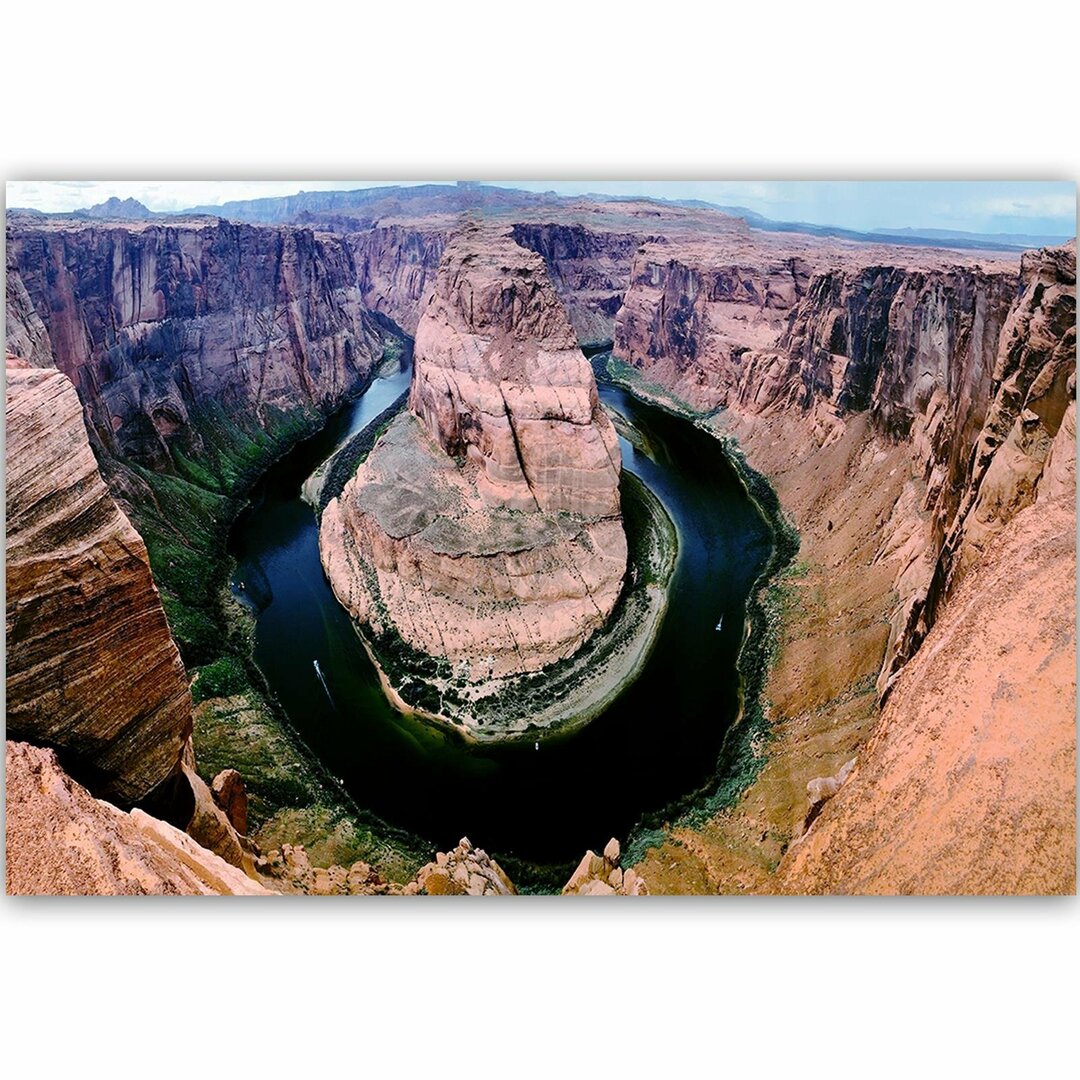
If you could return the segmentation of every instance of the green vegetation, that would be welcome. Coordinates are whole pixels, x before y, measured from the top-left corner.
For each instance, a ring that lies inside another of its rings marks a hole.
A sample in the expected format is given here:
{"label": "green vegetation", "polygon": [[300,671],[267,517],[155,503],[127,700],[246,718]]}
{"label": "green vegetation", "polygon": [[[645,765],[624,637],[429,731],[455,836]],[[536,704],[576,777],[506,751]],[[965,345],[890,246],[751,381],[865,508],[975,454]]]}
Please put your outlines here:
{"label": "green vegetation", "polygon": [[192,687],[193,700],[198,703],[211,698],[227,697],[251,690],[250,684],[242,662],[234,655],[227,655],[199,669]]}
{"label": "green vegetation", "polygon": [[329,464],[319,498],[318,512],[320,516],[330,501],[339,497],[345,485],[371,452],[375,444],[407,402],[408,395],[406,391],[339,450],[334,455]]}
{"label": "green vegetation", "polygon": [[229,592],[230,561],[226,549],[228,531],[243,505],[242,498],[269,464],[290,447],[322,425],[322,416],[310,407],[286,413],[270,408],[263,412],[264,429],[251,417],[231,415],[217,402],[211,402],[190,410],[190,422],[202,445],[198,461],[178,449],[172,453],[177,472],[167,475],[132,463],[121,467],[120,487],[127,490],[134,524],[144,539],[171,628],[186,664],[191,668],[210,663],[224,652],[246,651],[248,634],[241,634],[239,642],[231,640],[236,614]]}
{"label": "green vegetation", "polygon": [[604,358],[601,378],[607,378],[625,387],[644,400],[660,405],[668,411],[696,424],[704,415],[667,388],[646,379],[638,369],[611,354],[599,354],[596,359]]}
{"label": "green vegetation", "polygon": [[217,696],[196,708],[194,731],[198,771],[208,783],[220,769],[235,768],[243,775],[249,796],[249,831],[264,850],[270,850],[286,842],[303,844],[315,865],[348,865],[360,859],[376,865],[392,880],[406,881],[430,858],[431,852],[403,833],[398,833],[343,799],[337,786],[295,734],[275,716],[271,708],[253,689],[229,696]]}

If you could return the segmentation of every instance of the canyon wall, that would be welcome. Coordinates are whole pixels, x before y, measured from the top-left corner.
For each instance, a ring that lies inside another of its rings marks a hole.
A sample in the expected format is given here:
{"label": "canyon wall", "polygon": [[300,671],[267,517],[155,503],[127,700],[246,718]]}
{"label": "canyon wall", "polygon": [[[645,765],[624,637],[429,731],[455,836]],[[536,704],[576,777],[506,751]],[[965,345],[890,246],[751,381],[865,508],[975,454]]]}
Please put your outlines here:
{"label": "canyon wall", "polygon": [[294,228],[259,228],[210,218],[161,223],[96,224],[13,220],[8,223],[7,266],[8,347],[37,366],[54,366],[69,376],[79,392],[97,450],[159,471],[177,469],[180,457],[228,470],[221,453],[221,426],[274,432],[297,410],[325,413],[357,388],[383,350],[380,333],[364,307],[351,254],[341,240]]}
{"label": "canyon wall", "polygon": [[447,248],[417,332],[410,412],[397,418],[341,493],[324,511],[320,534],[323,563],[336,594],[353,616],[380,634],[392,628],[412,649],[450,661],[459,677],[475,683],[532,672],[576,651],[608,617],[621,590],[627,555],[619,504],[620,457],[614,428],[599,404],[595,382],[540,258],[517,245],[503,232],[469,225]]}
{"label": "canyon wall", "polygon": [[6,742],[6,890],[9,895],[269,895],[273,892],[174,826],[137,808],[127,813],[95,797],[62,769],[54,752],[21,742]]}
{"label": "canyon wall", "polygon": [[1075,478],[1071,465],[1067,486],[1019,512],[951,596],[921,647],[901,671],[872,737],[856,759],[855,770],[781,862],[773,891],[805,893],[982,894],[1074,893],[1076,885]]}
{"label": "canyon wall", "polygon": [[139,801],[179,769],[183,747],[191,732],[191,702],[186,674],[170,632],[151,574],[145,545],[107,491],[87,440],[80,402],[68,378],[55,370],[7,367],[6,438],[7,515],[6,530],[7,736],[56,747],[66,765],[103,795],[126,806]]}
{"label": "canyon wall", "polygon": [[[699,827],[680,827],[637,867],[652,891],[1067,892],[1075,888],[1075,244],[1024,254],[1021,267],[946,253],[891,260],[867,250],[860,265],[845,251],[812,275],[780,324],[759,301],[744,304],[748,349],[710,332],[726,313],[698,295],[697,313],[681,322],[663,303],[663,279],[640,267],[619,326],[642,327],[645,310],[659,336],[620,339],[646,393],[672,392],[704,412],[717,433],[734,436],[751,464],[769,477],[802,536],[799,562],[769,595],[786,613],[764,696],[773,737],[760,756],[760,774],[736,804]],[[837,788],[835,799],[813,806],[814,793]],[[681,325],[693,328],[692,340],[676,349]],[[714,270],[721,276],[727,259],[713,252]]]}
{"label": "canyon wall", "polygon": [[909,550],[896,582],[899,601],[890,615],[892,630],[879,678],[882,692],[925,635],[939,603],[1005,520],[1031,499],[1069,397],[1067,382],[1075,367],[1075,246],[1025,255],[1021,274],[994,264],[950,265],[950,253],[920,255],[891,265],[873,260],[874,252],[836,251],[831,268],[816,270],[802,258],[731,265],[715,244],[646,244],[635,261],[629,290],[616,320],[614,353],[640,372],[643,379],[671,391],[700,411],[726,409],[730,428],[745,435],[755,418],[794,412],[805,416],[808,436],[819,446],[837,438],[853,416],[866,412],[882,442],[909,445],[911,482],[897,511],[882,523],[884,551]]}
{"label": "canyon wall", "polygon": [[445,247],[448,230],[432,226],[391,225],[348,234],[345,240],[355,260],[357,282],[362,299],[369,310],[385,315],[409,334],[414,336]]}
{"label": "canyon wall", "polygon": [[590,229],[579,223],[564,223],[556,221],[521,222],[513,227],[512,236],[519,245],[534,251],[544,259],[554,286],[565,307],[580,344],[587,347],[607,344],[613,339],[614,318],[620,307],[629,282],[631,264],[643,237],[638,233]]}
{"label": "canyon wall", "polygon": [[643,246],[633,261],[628,288],[614,322],[614,354],[640,370],[647,380],[664,386],[703,411],[728,404],[746,368],[746,352],[774,346],[794,305],[804,296],[809,285],[810,267],[801,257],[738,257],[741,253],[707,242],[675,242],[661,238]]}

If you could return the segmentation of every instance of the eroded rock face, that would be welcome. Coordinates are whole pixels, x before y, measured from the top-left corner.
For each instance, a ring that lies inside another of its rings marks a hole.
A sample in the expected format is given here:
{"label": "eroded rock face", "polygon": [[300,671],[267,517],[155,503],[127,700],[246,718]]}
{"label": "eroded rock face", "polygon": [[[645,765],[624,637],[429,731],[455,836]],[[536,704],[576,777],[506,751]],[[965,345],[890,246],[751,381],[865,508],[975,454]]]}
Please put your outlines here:
{"label": "eroded rock face", "polygon": [[614,320],[629,282],[630,269],[641,238],[639,234],[586,228],[581,223],[545,222],[523,222],[514,226],[512,237],[518,244],[536,252],[544,258],[556,290],[564,304],[579,341],[583,346],[600,345],[611,342],[614,331]]}
{"label": "eroded rock face", "polygon": [[68,378],[55,370],[7,369],[6,433],[7,509],[7,735],[58,748],[66,764],[103,796],[127,806],[139,801],[179,768],[183,747],[191,731],[191,700],[185,673],[153,581],[144,544],[111,497],[102,480],[88,442],[79,400]]}
{"label": "eroded rock face", "polygon": [[807,290],[811,269],[805,258],[744,251],[710,243],[657,240],[642,247],[634,260],[629,285],[614,321],[614,349],[616,356],[641,369],[649,380],[664,385],[697,407],[707,409],[729,402],[749,366],[744,354],[774,346],[791,310]]}
{"label": "eroded rock face", "polygon": [[213,460],[223,423],[275,433],[285,416],[301,411],[326,412],[353,391],[382,353],[381,337],[362,301],[351,254],[341,240],[296,228],[239,225],[210,218],[171,222],[85,223],[19,219],[8,221],[7,346],[38,366],[55,366],[70,377],[83,401],[93,442],[112,457],[167,471],[175,468],[177,453],[190,460]]}
{"label": "eroded rock face", "polygon": [[1008,518],[1036,498],[1038,484],[1070,402],[1069,379],[1075,370],[1075,245],[1024,255],[1020,276],[1001,259],[964,257],[956,253],[809,244],[799,256],[775,261],[765,240],[756,240],[757,253],[728,241],[662,241],[646,244],[638,254],[616,326],[615,354],[698,409],[725,408],[742,439],[760,419],[791,413],[805,417],[806,436],[818,447],[837,441],[856,414],[869,414],[885,455],[897,440],[910,446],[910,480],[890,514],[877,523],[883,532],[879,558],[898,559],[897,602],[877,684],[882,693],[928,632],[941,601],[980,557]]}
{"label": "eroded rock face", "polygon": [[923,644],[899,674],[876,729],[850,777],[823,808],[805,837],[792,847],[778,870],[778,890],[796,892],[901,893],[1072,893],[1075,889],[1076,650],[1075,645],[1075,489],[1066,496],[1021,510],[952,595]]}
{"label": "eroded rock face", "polygon": [[401,225],[391,225],[348,234],[346,241],[355,259],[358,283],[362,297],[369,310],[385,315],[408,333],[414,335],[441,260],[448,234],[447,230],[436,227],[408,227]]}
{"label": "eroded rock face", "polygon": [[167,894],[172,895],[271,895],[271,891],[203,847],[180,830],[137,809],[128,814],[92,795],[63,771],[54,752],[10,740],[6,745],[6,877],[8,894],[35,895]]}
{"label": "eroded rock face", "polygon": [[599,517],[618,514],[620,458],[614,427],[600,408],[594,379],[541,258],[517,245],[507,235],[466,226],[448,247],[432,297],[418,327],[410,405],[449,456],[466,455],[481,466],[476,485],[486,505]]}
{"label": "eroded rock face", "polygon": [[413,649],[448,660],[462,680],[479,682],[532,672],[577,650],[608,617],[621,590],[627,554],[619,503],[620,458],[614,428],[599,406],[595,382],[540,259],[501,234],[470,227],[448,247],[432,297],[418,327],[410,413],[398,416],[341,494],[324,510],[319,540],[323,563],[336,595],[356,619],[380,634],[392,629]]}

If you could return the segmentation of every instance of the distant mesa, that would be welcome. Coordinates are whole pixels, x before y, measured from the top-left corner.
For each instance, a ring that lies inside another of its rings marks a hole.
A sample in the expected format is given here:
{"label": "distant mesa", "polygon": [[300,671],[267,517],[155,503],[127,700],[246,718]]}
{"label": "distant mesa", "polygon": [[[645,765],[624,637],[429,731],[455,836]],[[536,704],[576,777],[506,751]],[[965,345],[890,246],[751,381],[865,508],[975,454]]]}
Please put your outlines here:
{"label": "distant mesa", "polygon": [[79,213],[89,218],[105,220],[145,220],[163,216],[147,208],[144,204],[133,198],[120,199],[114,196]]}

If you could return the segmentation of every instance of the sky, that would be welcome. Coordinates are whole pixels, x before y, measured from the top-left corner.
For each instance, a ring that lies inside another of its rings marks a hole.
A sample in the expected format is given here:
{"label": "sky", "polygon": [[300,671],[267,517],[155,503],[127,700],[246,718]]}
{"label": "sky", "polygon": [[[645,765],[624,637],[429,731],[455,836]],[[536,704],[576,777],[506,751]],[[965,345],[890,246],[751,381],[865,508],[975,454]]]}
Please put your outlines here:
{"label": "sky", "polygon": [[[1013,181],[848,181],[502,180],[489,182],[534,191],[555,191],[561,194],[641,195],[669,199],[698,199],[718,204],[746,207],[775,220],[808,222],[867,231],[883,228],[933,228],[981,232],[1028,233],[1073,237],[1076,232],[1076,185],[1071,182]],[[8,181],[6,206],[34,208],[48,212],[67,211],[87,207],[114,195],[120,198],[134,197],[152,210],[171,211],[198,205],[217,205],[227,201],[291,194],[301,190],[347,190],[360,187],[421,183],[426,181],[371,180],[306,180],[215,181],[193,180],[171,181]]]}

